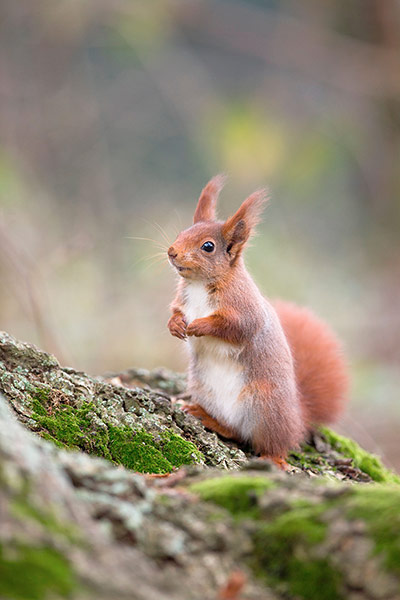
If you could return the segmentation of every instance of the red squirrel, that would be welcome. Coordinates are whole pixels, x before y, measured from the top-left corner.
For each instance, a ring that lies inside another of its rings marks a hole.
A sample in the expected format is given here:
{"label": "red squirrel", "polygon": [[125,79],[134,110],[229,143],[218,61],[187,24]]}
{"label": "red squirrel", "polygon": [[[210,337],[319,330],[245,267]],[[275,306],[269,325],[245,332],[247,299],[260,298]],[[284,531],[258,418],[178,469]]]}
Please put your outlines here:
{"label": "red squirrel", "polygon": [[168,252],[169,261],[180,276],[176,296],[171,305],[172,315],[168,323],[169,332],[180,339],[189,341],[190,360],[188,378],[188,390],[192,401],[184,405],[184,410],[199,418],[206,427],[227,438],[250,443],[256,453],[275,462],[282,469],[288,469],[286,459],[289,451],[301,442],[313,425],[335,421],[343,408],[348,388],[347,368],[338,342],[332,331],[309,310],[281,301],[272,303],[264,298],[246,269],[243,259],[243,251],[257,223],[268,198],[265,190],[256,191],[246,199],[234,215],[224,222],[216,219],[216,202],[224,183],[224,176],[215,176],[203,189],[196,208],[192,226],[180,233]]}

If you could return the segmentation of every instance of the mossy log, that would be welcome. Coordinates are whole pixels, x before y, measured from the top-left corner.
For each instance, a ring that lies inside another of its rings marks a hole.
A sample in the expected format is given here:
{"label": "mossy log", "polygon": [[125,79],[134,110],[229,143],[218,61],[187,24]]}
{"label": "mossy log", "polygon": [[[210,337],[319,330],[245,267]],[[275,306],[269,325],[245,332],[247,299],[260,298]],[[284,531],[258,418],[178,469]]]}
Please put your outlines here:
{"label": "mossy log", "polygon": [[179,409],[179,395],[184,392],[184,378],[161,370],[150,372],[135,370],[99,379],[60,366],[55,358],[4,334],[0,337],[0,599],[74,598],[225,599],[371,599],[397,600],[400,596],[400,488],[398,477],[380,465],[379,460],[329,430],[314,433],[302,449],[291,456],[292,472],[287,475],[252,456],[251,451],[219,438]]}

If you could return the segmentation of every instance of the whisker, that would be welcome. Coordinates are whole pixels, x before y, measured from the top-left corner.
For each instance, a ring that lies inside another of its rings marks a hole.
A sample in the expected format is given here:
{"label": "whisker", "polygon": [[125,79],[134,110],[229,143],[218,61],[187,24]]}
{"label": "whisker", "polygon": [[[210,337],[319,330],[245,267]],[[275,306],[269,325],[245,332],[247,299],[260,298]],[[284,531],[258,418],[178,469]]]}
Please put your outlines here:
{"label": "whisker", "polygon": [[164,252],[162,253],[157,253],[151,256],[147,257],[146,256],[146,260],[148,260],[156,258],[161,258],[167,260],[167,257],[165,253]]}
{"label": "whisker", "polygon": [[174,208],[174,211],[177,217],[179,226],[179,230],[182,231],[183,229],[182,219],[181,216],[178,211],[177,208]]}
{"label": "whisker", "polygon": [[143,237],[129,236],[125,236],[125,239],[137,240],[142,241],[148,241],[153,243],[162,250],[167,251],[169,246],[165,246],[162,242],[155,240],[151,238]]}
{"label": "whisker", "polygon": [[149,256],[144,256],[140,258],[134,263],[133,262],[132,268],[136,267],[139,264],[145,261],[148,261],[157,258],[167,259],[165,252],[159,252]]}
{"label": "whisker", "polygon": [[151,238],[146,237],[132,236],[125,236],[125,239],[139,240],[150,241],[154,243],[161,244],[163,243],[159,240],[155,240]]}
{"label": "whisker", "polygon": [[143,219],[146,223],[153,227],[160,232],[165,242],[167,243],[168,247],[171,245],[170,241],[165,231],[158,223],[149,221],[150,220],[144,219]]}
{"label": "whisker", "polygon": [[143,272],[149,271],[148,270],[156,265],[158,265],[162,263],[165,259],[166,257],[162,258],[159,258],[155,260],[151,263],[146,266],[147,267],[143,269]]}
{"label": "whisker", "polygon": [[169,238],[165,230],[156,222],[154,222],[154,224],[159,230],[163,237],[163,238],[169,246],[171,245],[169,239]]}

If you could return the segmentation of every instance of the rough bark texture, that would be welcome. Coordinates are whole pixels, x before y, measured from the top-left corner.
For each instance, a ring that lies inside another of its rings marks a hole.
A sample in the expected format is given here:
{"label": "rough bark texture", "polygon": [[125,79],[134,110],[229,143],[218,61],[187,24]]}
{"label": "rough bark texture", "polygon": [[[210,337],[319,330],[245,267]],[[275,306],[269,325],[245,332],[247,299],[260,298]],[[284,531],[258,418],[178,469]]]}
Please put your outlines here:
{"label": "rough bark texture", "polygon": [[184,393],[184,378],[161,370],[150,372],[134,370],[100,379],[60,367],[55,358],[0,333],[0,538],[0,598],[31,599],[53,598],[222,599],[376,599],[394,600],[400,598],[400,480],[355,444],[328,431],[315,432],[303,449],[291,455],[292,473],[278,473],[272,466],[251,456],[249,449],[240,448],[205,430],[200,423],[180,411],[178,395]]}

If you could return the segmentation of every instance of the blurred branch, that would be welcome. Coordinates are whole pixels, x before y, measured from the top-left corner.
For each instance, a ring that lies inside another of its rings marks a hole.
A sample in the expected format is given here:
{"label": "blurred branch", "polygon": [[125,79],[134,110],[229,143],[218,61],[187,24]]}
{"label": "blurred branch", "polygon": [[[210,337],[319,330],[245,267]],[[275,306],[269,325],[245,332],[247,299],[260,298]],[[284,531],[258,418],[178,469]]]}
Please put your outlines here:
{"label": "blurred branch", "polygon": [[400,57],[395,47],[371,44],[342,35],[315,24],[310,25],[299,19],[276,12],[263,10],[253,6],[223,1],[216,3],[206,3],[196,0],[186,6],[180,3],[176,15],[176,19],[183,29],[196,33],[203,32],[218,45],[276,66],[293,70],[326,84],[337,87],[347,92],[381,98],[400,94]]}

